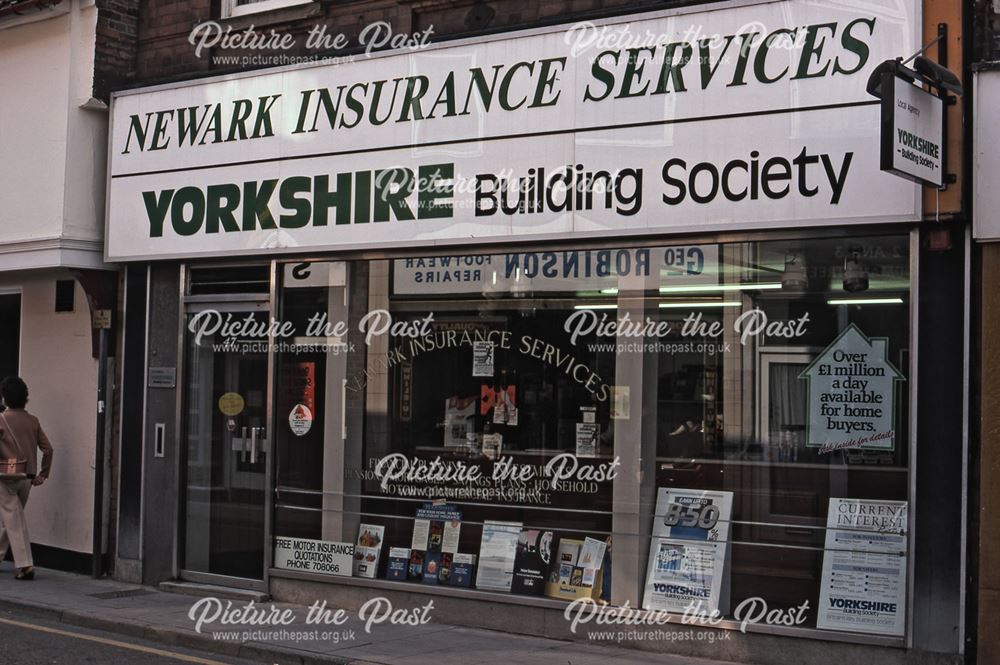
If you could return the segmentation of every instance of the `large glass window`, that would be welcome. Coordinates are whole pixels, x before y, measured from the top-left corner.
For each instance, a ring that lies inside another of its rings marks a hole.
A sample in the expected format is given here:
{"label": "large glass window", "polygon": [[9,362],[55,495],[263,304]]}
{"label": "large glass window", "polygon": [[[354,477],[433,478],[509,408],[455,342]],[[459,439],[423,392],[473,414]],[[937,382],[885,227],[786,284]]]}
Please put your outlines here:
{"label": "large glass window", "polygon": [[[290,263],[282,266],[279,313],[291,327],[277,354],[275,534],[286,552],[295,539],[354,543],[356,575],[563,598],[590,597],[669,611],[697,598],[732,618],[747,601],[802,610],[795,625],[897,634],[831,611],[830,588],[852,597],[852,565],[871,565],[882,554],[895,558],[880,569],[878,596],[895,597],[905,589],[905,503],[908,493],[909,235],[579,249],[565,248],[340,262]],[[698,540],[712,542],[714,549],[698,550]]]}

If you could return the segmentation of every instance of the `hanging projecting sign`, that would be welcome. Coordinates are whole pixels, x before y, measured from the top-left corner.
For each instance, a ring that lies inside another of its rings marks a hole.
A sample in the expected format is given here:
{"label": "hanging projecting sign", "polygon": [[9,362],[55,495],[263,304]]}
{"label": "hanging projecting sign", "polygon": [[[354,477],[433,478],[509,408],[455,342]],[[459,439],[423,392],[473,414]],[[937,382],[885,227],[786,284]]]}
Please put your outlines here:
{"label": "hanging projecting sign", "polygon": [[808,402],[807,445],[820,447],[821,454],[843,449],[894,450],[896,435],[894,430],[895,412],[896,382],[904,380],[902,373],[888,360],[887,340],[883,338],[868,338],[852,323],[798,377],[808,381]]}
{"label": "hanging projecting sign", "polygon": [[939,187],[944,183],[943,166],[943,124],[944,100],[904,79],[886,74],[883,80],[889,83],[888,90],[883,83],[881,110],[882,118],[880,161],[882,169],[915,181]]}
{"label": "hanging projecting sign", "polygon": [[920,27],[920,2],[812,3],[785,1],[666,10],[632,21],[622,18],[375,54],[344,65],[309,64],[116,93],[112,108],[106,252],[108,260],[235,255],[594,237],[919,220],[919,188],[880,171],[876,152],[879,110],[864,91],[867,78],[876,64],[916,45]]}

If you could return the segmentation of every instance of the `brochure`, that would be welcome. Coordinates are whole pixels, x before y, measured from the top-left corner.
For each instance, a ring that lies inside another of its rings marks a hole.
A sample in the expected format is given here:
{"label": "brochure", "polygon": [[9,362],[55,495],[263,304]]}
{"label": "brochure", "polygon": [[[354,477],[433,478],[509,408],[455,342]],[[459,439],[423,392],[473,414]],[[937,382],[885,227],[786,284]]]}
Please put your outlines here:
{"label": "brochure", "polygon": [[476,588],[509,592],[512,584],[517,546],[523,524],[519,522],[488,521],[484,522],[476,579]]}
{"label": "brochure", "polygon": [[392,580],[406,581],[407,577],[411,550],[408,548],[395,548],[390,548],[388,557],[386,578]]}
{"label": "brochure", "polygon": [[447,552],[442,552],[440,556],[440,564],[438,574],[438,583],[442,585],[450,585],[453,568],[453,560],[454,554]]}
{"label": "brochure", "polygon": [[606,542],[588,537],[586,537],[581,548],[577,565],[583,568],[596,570],[600,567],[604,557],[604,552],[606,548]]}
{"label": "brochure", "polygon": [[411,542],[411,549],[421,551],[427,550],[430,528],[430,520],[417,518],[414,522],[414,527]]}
{"label": "brochure", "polygon": [[438,577],[440,570],[442,553],[439,551],[428,551],[425,555],[423,575],[422,580],[424,584],[429,584],[434,585],[438,584]]}
{"label": "brochure", "polygon": [[417,511],[417,518],[414,523],[414,532],[411,545],[413,549],[448,552],[453,554],[457,552],[461,525],[461,513],[453,504],[441,503],[424,503]]}
{"label": "brochure", "polygon": [[425,552],[421,550],[411,550],[408,569],[407,572],[407,581],[416,581],[422,579],[423,573],[423,567]]}
{"label": "brochure", "polygon": [[577,562],[582,544],[579,540],[564,539],[559,540],[558,551],[556,561],[556,565],[554,566],[551,581],[563,584],[570,584],[573,568]]}
{"label": "brochure", "polygon": [[456,553],[453,558],[452,564],[451,581],[451,586],[462,587],[470,587],[474,576],[476,560],[477,558],[475,554]]}
{"label": "brochure", "polygon": [[527,595],[542,595],[547,577],[551,560],[553,533],[549,531],[543,531],[535,529],[524,529],[519,535],[515,557],[512,592]]}
{"label": "brochure", "polygon": [[359,534],[354,556],[353,575],[360,577],[374,578],[376,575],[384,532],[384,526],[379,525],[361,524],[359,528]]}
{"label": "brochure", "polygon": [[461,527],[461,522],[457,519],[445,521],[443,524],[443,535],[441,548],[443,552],[454,554],[458,551],[459,539]]}

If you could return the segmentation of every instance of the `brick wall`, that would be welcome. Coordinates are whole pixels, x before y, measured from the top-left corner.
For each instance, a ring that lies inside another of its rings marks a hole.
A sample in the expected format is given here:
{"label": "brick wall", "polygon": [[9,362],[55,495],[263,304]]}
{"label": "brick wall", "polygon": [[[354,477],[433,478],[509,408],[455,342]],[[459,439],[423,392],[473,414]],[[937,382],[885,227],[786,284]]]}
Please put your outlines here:
{"label": "brick wall", "polygon": [[[530,27],[536,25],[650,10],[691,2],[652,0],[498,0],[491,2],[476,0],[339,0],[322,3],[317,2],[231,19],[220,19],[221,0],[192,0],[186,3],[167,0],[143,1],[138,21],[138,50],[136,62],[136,81],[146,84],[255,68],[212,61],[221,50],[205,51],[199,59],[188,40],[194,26],[205,21],[217,21],[223,28],[238,32],[252,25],[257,32],[275,31],[293,35],[298,48],[284,53],[290,56],[316,55],[317,51],[305,48],[307,32],[316,24],[325,24],[329,34],[344,33],[354,48],[339,51],[345,53],[357,50],[358,36],[362,29],[376,21],[387,21],[396,33],[411,33],[433,27],[431,41]],[[243,55],[239,51],[225,50],[226,55]]]}
{"label": "brick wall", "polygon": [[137,23],[139,12],[139,0],[97,0],[98,15],[96,31],[94,84],[94,96],[107,101],[110,91],[128,85],[135,77],[135,57],[137,49]]}
{"label": "brick wall", "polygon": [[1000,4],[992,0],[974,0],[972,4],[973,26],[973,55],[972,62],[988,62],[1000,60]]}

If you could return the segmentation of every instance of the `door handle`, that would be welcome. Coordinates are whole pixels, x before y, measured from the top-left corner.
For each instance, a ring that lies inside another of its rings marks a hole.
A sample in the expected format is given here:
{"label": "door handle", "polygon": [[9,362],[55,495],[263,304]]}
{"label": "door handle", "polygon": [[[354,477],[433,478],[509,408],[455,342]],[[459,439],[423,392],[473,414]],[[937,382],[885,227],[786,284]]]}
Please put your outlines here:
{"label": "door handle", "polygon": [[240,461],[246,462],[246,454],[247,428],[245,425],[242,429],[242,436],[240,450]]}
{"label": "door handle", "polygon": [[251,464],[255,464],[257,461],[257,451],[258,433],[261,428],[257,427],[251,427],[251,439],[250,462]]}

